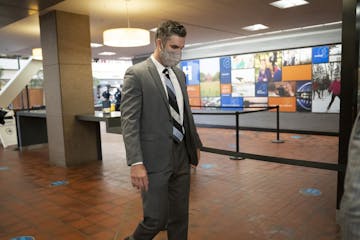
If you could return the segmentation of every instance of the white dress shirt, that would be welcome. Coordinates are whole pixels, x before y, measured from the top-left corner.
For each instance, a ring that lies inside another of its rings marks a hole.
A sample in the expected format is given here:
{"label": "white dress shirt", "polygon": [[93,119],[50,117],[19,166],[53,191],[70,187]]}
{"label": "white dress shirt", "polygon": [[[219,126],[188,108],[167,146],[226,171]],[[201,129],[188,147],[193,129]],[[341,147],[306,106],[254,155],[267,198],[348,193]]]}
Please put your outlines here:
{"label": "white dress shirt", "polygon": [[[174,87],[176,94],[176,98],[179,109],[180,120],[182,125],[183,125],[183,120],[184,104],[182,92],[180,86],[180,85],[175,74],[171,68],[169,67],[168,67],[170,78],[171,81]],[[162,64],[157,61],[152,54],[151,59],[155,65],[161,78],[166,94],[168,94],[167,91],[166,82],[165,84],[166,78],[164,74],[163,71],[165,68]]]}

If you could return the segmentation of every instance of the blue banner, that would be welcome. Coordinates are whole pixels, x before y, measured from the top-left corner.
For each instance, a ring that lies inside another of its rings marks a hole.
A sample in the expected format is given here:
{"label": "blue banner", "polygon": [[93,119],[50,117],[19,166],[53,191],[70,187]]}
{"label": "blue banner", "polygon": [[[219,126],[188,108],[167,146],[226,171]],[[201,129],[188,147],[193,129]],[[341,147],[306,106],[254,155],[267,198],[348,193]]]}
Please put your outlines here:
{"label": "blue banner", "polygon": [[221,57],[220,60],[220,82],[223,84],[231,83],[231,57]]}
{"label": "blue banner", "polygon": [[257,82],[255,86],[255,96],[258,97],[267,97],[268,95],[268,83],[264,82]]}
{"label": "blue banner", "polygon": [[180,67],[185,74],[186,76],[186,84],[189,85],[199,85],[200,83],[200,75],[199,64],[199,60],[190,60],[188,61],[181,61],[180,63]]}
{"label": "blue banner", "polygon": [[238,110],[242,110],[243,102],[243,97],[232,97],[231,94],[222,94],[221,97],[221,104],[222,110],[228,110],[233,111]]}
{"label": "blue banner", "polygon": [[329,47],[327,46],[323,46],[319,47],[316,47],[312,48],[312,63],[316,64],[319,63],[328,63],[329,61]]}
{"label": "blue banner", "polygon": [[312,95],[312,82],[310,81],[297,81],[296,84],[296,110],[299,112],[311,112],[312,104],[312,100],[313,96]]}

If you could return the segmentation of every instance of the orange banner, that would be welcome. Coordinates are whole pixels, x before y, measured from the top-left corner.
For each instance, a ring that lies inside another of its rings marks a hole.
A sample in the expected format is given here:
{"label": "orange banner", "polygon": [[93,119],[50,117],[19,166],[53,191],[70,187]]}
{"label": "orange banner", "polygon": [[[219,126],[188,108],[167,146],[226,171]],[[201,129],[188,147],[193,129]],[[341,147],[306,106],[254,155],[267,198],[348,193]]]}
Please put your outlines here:
{"label": "orange banner", "polygon": [[[279,105],[281,113],[282,112],[295,112],[296,110],[296,97],[270,97],[269,96],[268,101],[269,106],[274,106]],[[275,111],[277,110],[273,110],[271,111]]]}
{"label": "orange banner", "polygon": [[286,66],[283,67],[282,72],[282,80],[285,81],[304,80],[311,80],[312,78],[312,68],[311,64],[307,64],[307,65]]}
{"label": "orange banner", "polygon": [[200,98],[200,86],[198,85],[188,85],[187,88],[187,90],[189,98]]}
{"label": "orange banner", "polygon": [[[199,98],[189,98],[189,102],[191,107],[192,109],[200,109],[199,105],[200,107],[201,105],[201,99]],[[191,106],[196,106],[194,107]]]}
{"label": "orange banner", "polygon": [[221,84],[221,94],[231,94],[232,92],[232,85],[230,84]]}

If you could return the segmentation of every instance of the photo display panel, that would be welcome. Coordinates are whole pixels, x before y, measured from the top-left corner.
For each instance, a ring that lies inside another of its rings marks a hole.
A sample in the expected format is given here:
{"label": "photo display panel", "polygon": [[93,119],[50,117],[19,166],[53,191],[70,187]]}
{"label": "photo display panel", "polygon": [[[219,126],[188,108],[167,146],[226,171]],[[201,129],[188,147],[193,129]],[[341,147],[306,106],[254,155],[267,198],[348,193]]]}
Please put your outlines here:
{"label": "photo display panel", "polygon": [[221,107],[220,88],[220,69],[219,58],[210,58],[200,59],[200,88],[201,102],[201,106],[210,107]]}
{"label": "photo display panel", "polygon": [[231,62],[233,61],[233,57],[226,56],[228,57],[221,57],[220,60],[220,67],[221,99],[220,97],[221,103],[221,109],[224,110],[242,110],[239,108],[243,106],[243,97],[233,96],[232,77],[232,66],[234,66],[235,65]]}
{"label": "photo display panel", "polygon": [[180,63],[180,67],[185,74],[186,78],[187,90],[189,98],[189,102],[193,109],[197,109],[201,107],[200,83],[200,73],[199,69],[200,65],[199,64],[199,60],[192,60],[188,61],[181,61]]}
{"label": "photo display panel", "polygon": [[181,61],[180,66],[186,76],[187,89],[192,108],[211,107],[227,110],[234,110],[272,106],[279,105],[281,112],[340,112],[341,64],[341,44],[332,44],[334,45],[319,46],[251,53],[228,56]]}

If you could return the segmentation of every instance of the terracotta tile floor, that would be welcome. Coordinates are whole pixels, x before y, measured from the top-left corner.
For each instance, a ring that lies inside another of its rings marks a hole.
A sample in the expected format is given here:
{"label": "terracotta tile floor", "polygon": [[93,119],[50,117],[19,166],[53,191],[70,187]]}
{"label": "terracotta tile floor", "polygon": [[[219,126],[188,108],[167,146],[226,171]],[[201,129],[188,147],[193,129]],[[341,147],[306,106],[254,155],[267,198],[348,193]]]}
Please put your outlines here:
{"label": "terracotta tile floor", "polygon": [[[76,168],[62,168],[49,165],[46,145],[28,148],[21,152],[14,149],[0,149],[0,240],[7,240],[17,236],[34,236],[36,240],[69,240],[96,239],[107,240],[122,239],[134,229],[141,217],[141,205],[139,193],[131,187],[129,180],[129,170],[125,163],[122,135],[112,134],[102,134],[103,161]],[[278,164],[246,159],[239,161],[234,161],[225,156],[202,152],[202,160],[197,169],[192,171],[189,240],[216,240],[220,239],[235,240],[261,240],[265,239],[278,240],[329,240],[338,239],[338,228],[335,221],[336,205],[336,172],[332,171]],[[281,144],[270,143],[275,137],[275,133],[241,131],[240,136],[240,150],[244,152],[306,160],[336,163],[338,143],[338,137],[283,134],[279,136],[286,142]],[[205,146],[235,151],[235,130],[199,128],[199,132]],[[302,190],[312,188],[322,191],[320,195],[305,195]],[[166,233],[162,231],[155,239],[166,240]],[[57,181],[62,181],[63,185],[51,185]]]}

